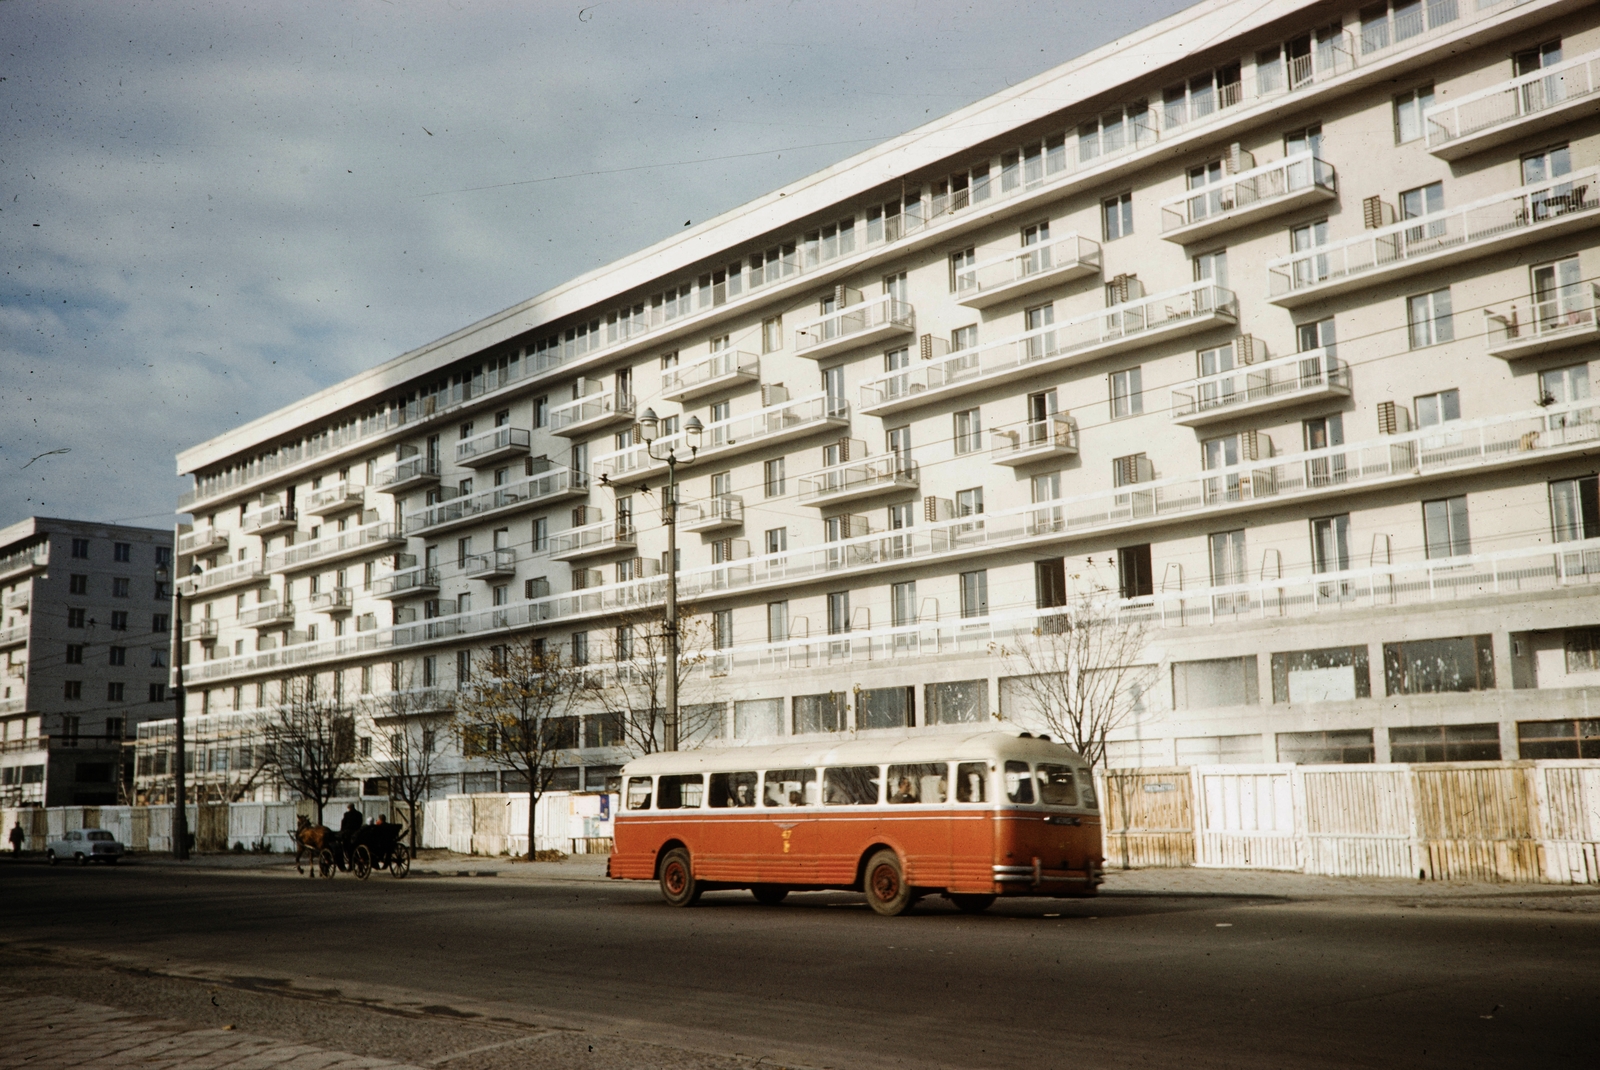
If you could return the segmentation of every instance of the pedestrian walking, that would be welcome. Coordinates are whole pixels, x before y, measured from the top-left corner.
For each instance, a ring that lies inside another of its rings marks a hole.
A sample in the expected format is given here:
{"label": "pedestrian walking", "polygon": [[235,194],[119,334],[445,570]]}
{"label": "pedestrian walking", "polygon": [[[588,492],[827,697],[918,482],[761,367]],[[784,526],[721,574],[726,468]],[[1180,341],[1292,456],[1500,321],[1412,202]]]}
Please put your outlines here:
{"label": "pedestrian walking", "polygon": [[26,837],[19,819],[10,831],[9,837],[14,859],[19,859],[23,843]]}

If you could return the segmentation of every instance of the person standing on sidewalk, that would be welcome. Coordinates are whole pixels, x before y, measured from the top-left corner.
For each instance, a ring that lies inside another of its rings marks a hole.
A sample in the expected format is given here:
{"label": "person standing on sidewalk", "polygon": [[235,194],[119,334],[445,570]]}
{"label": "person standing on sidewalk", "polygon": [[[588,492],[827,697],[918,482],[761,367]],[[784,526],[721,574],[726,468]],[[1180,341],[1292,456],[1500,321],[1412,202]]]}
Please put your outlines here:
{"label": "person standing on sidewalk", "polygon": [[10,831],[9,837],[14,859],[19,859],[23,843],[26,837],[19,819]]}

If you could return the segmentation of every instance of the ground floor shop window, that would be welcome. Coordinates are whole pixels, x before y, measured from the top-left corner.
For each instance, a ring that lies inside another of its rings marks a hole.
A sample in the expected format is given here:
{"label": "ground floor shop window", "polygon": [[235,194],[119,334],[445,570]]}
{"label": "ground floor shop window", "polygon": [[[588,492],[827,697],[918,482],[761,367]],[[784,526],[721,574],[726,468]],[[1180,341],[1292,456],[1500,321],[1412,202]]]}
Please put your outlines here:
{"label": "ground floor shop window", "polygon": [[1482,724],[1390,728],[1389,733],[1391,762],[1407,762],[1493,761],[1501,758],[1498,724]]}
{"label": "ground floor shop window", "polygon": [[1368,764],[1376,761],[1373,730],[1337,730],[1305,732],[1278,733],[1276,739],[1278,761],[1299,764]]}

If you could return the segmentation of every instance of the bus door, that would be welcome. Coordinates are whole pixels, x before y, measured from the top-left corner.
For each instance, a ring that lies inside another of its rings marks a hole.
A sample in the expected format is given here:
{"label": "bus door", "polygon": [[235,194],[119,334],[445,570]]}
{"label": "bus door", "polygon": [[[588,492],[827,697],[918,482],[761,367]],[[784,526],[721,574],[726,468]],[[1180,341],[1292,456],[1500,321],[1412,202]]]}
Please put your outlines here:
{"label": "bus door", "polygon": [[949,806],[951,790],[948,762],[888,765],[885,797],[890,808],[893,837],[903,850],[908,882],[922,886],[943,888],[948,886],[952,877],[951,863],[953,814]]}
{"label": "bus door", "polygon": [[819,818],[820,797],[817,771],[813,768],[767,770],[762,777],[762,818],[750,826],[755,830],[752,853],[757,859],[756,874],[762,881],[784,884],[819,884],[819,862],[823,846]]}
{"label": "bus door", "polygon": [[952,793],[950,866],[952,889],[985,892],[992,886],[996,847],[996,835],[991,784],[991,764],[987,761],[955,762]]}

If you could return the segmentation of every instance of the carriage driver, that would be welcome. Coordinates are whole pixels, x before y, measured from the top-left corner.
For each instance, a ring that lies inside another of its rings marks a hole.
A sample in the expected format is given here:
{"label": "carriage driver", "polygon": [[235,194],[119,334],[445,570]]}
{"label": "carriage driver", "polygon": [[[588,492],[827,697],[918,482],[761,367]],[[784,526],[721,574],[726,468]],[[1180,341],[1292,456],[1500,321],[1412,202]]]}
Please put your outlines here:
{"label": "carriage driver", "polygon": [[357,835],[363,826],[364,820],[362,813],[356,810],[353,804],[347,804],[347,809],[342,816],[339,833],[342,846],[347,856],[353,851]]}

